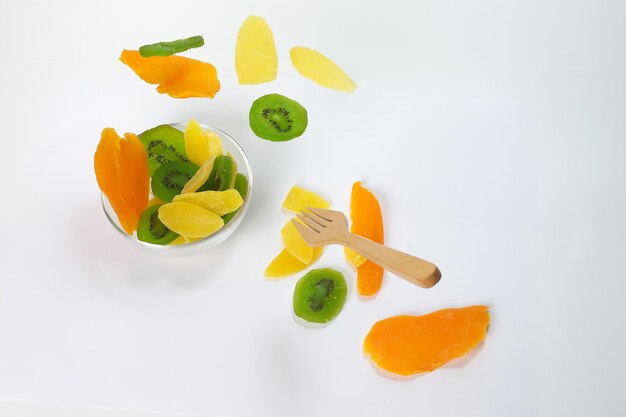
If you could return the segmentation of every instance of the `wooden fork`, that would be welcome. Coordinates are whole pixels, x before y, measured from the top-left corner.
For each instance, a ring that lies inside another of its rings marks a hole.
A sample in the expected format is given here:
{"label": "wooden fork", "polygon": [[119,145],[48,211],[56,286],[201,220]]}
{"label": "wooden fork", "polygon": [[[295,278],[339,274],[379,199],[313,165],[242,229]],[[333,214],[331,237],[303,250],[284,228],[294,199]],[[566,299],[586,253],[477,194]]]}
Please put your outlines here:
{"label": "wooden fork", "polygon": [[430,262],[390,248],[366,238],[349,232],[346,216],[342,213],[337,211],[307,207],[306,211],[296,216],[302,221],[302,223],[292,220],[303,239],[311,246],[323,246],[331,244],[340,244],[357,252],[387,270],[410,282],[425,288],[429,288],[435,285],[441,278],[441,274],[437,266]]}

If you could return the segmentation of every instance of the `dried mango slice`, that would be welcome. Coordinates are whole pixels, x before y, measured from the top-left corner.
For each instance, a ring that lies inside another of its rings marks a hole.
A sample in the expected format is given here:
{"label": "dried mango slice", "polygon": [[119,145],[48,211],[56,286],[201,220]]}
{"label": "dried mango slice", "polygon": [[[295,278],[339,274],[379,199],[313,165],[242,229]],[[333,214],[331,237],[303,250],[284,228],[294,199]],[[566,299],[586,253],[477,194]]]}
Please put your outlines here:
{"label": "dried mango slice", "polygon": [[262,18],[257,16],[249,16],[243,23],[238,33],[236,44],[235,59],[235,66],[239,84],[258,84],[268,82],[273,80],[277,77],[278,63],[278,59],[273,34],[271,29],[267,22]]}
{"label": "dried mango slice", "polygon": [[[355,182],[352,187],[350,217],[352,221],[351,228],[351,232],[367,238],[379,243],[384,243],[384,234],[382,214],[378,201],[372,193],[362,186],[361,182]],[[346,258],[353,266],[356,263],[361,262],[357,267],[357,291],[362,296],[373,296],[378,292],[382,284],[384,269],[370,261],[360,262],[364,258],[357,254],[354,257],[350,251],[346,251]]]}
{"label": "dried mango slice", "polygon": [[484,339],[490,321],[490,317],[487,306],[480,305],[461,308],[444,309],[422,316],[396,316],[385,319],[374,324],[364,340],[363,349],[365,354],[370,356],[372,361],[383,369],[396,374],[407,376],[424,372],[429,372],[443,365],[451,360],[465,355],[475,347]]}
{"label": "dried mango slice", "polygon": [[185,145],[185,151],[190,161],[200,166],[210,157],[214,158],[223,154],[223,148],[221,140],[218,134],[210,130],[203,129],[195,119],[191,119],[188,123],[184,133]]}
{"label": "dried mango slice", "polygon": [[157,91],[162,94],[167,94],[175,98],[204,97],[213,98],[220,88],[220,84],[215,67],[208,63],[176,55],[166,56],[156,56],[145,58],[136,50],[123,50],[120,60],[127,65],[143,80],[151,84],[158,84]]}
{"label": "dried mango slice", "polygon": [[305,77],[310,79],[321,86],[344,92],[351,93],[356,89],[356,85],[352,79],[333,61],[318,51],[303,47],[297,46],[290,49],[290,57],[293,65],[299,73]]}
{"label": "dried mango slice", "polygon": [[308,245],[300,235],[292,221],[290,219],[281,230],[281,236],[287,252],[295,258],[306,265],[310,264],[313,257],[314,247]]}
{"label": "dried mango slice", "polygon": [[306,207],[310,207],[326,209],[330,208],[330,203],[318,195],[308,190],[302,188],[296,185],[291,188],[283,203],[282,208],[298,213],[302,212]]}
{"label": "dried mango slice", "polygon": [[197,205],[218,215],[219,216],[223,216],[240,208],[243,203],[243,199],[236,189],[230,189],[225,191],[207,191],[181,194],[174,197],[173,201],[178,202],[185,202]]}
{"label": "dried mango slice", "polygon": [[288,253],[287,249],[283,249],[279,255],[271,261],[265,271],[265,277],[269,279],[273,280],[285,277],[301,271],[305,269],[317,261],[321,256],[323,252],[323,248],[321,247],[314,248],[312,259],[309,264],[305,264],[300,261]]}
{"label": "dried mango slice", "polygon": [[94,155],[94,167],[98,184],[102,192],[106,195],[114,210],[123,229],[130,235],[135,231],[141,214],[148,205],[150,184],[146,151],[136,135],[127,132],[122,139],[112,128],[105,128],[102,132],[101,138]]}
{"label": "dried mango slice", "polygon": [[215,158],[212,157],[205,160],[205,161],[191,178],[186,182],[181,191],[181,194],[188,193],[192,193],[196,191],[205,184],[209,177],[213,169]]}
{"label": "dried mango slice", "polygon": [[173,202],[165,204],[159,208],[158,217],[167,228],[179,234],[189,238],[203,238],[211,235],[223,227],[223,221],[221,217],[201,207],[185,202]]}

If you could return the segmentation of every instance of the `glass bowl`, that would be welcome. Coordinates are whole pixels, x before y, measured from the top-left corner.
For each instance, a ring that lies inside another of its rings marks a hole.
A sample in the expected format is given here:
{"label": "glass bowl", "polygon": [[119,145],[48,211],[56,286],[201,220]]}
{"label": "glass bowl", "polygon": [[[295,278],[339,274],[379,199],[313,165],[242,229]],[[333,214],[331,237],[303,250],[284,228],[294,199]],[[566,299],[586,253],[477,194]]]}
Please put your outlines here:
{"label": "glass bowl", "polygon": [[[211,129],[220,136],[225,154],[230,153],[236,162],[240,173],[244,174],[248,179],[248,191],[243,203],[236,215],[221,229],[212,235],[200,240],[190,243],[178,245],[158,245],[140,241],[135,235],[129,235],[123,230],[113,209],[106,196],[102,193],[102,205],[106,216],[114,228],[124,238],[143,250],[153,254],[168,257],[182,257],[197,254],[219,245],[232,235],[239,226],[244,218],[249,206],[253,188],[253,178],[249,161],[242,147],[229,135],[222,130],[201,124],[202,129]],[[183,132],[186,127],[187,123],[174,123],[169,125]]]}

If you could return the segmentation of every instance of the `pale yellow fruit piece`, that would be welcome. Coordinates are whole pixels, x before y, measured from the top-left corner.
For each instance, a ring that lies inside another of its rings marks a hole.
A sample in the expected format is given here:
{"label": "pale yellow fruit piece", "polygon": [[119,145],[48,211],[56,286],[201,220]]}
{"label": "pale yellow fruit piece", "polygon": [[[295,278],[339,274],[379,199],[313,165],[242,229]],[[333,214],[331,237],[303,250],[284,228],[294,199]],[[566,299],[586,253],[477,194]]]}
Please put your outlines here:
{"label": "pale yellow fruit piece", "polygon": [[180,235],[175,239],[175,240],[170,243],[170,245],[180,245],[188,243],[184,236]]}
{"label": "pale yellow fruit piece", "polygon": [[271,29],[267,22],[263,18],[256,16],[249,16],[243,23],[237,36],[235,56],[235,65],[238,78],[240,84],[258,84],[268,82],[276,79],[278,67],[278,59],[273,34]]}
{"label": "pale yellow fruit piece", "polygon": [[347,262],[354,266],[356,269],[368,260],[364,257],[360,254],[347,247],[344,247],[344,254]]}
{"label": "pale yellow fruit piece", "polygon": [[277,279],[285,277],[304,270],[319,259],[323,252],[323,247],[314,248],[312,260],[309,264],[305,264],[294,257],[284,248],[279,255],[271,261],[265,271],[265,277],[269,279]]}
{"label": "pale yellow fruit piece", "polygon": [[191,119],[188,123],[184,133],[185,144],[185,148],[188,159],[195,164],[199,166],[203,164],[208,157],[209,151],[209,144],[206,136],[198,122],[194,119]]}
{"label": "pale yellow fruit piece", "polygon": [[170,245],[181,245],[195,242],[203,239],[201,238],[191,238],[180,235],[175,240],[170,243]]}
{"label": "pale yellow fruit piece", "polygon": [[330,203],[318,195],[310,191],[294,185],[290,190],[284,201],[282,206],[284,209],[298,213],[301,213],[306,207],[310,207],[326,209],[330,208]]}
{"label": "pale yellow fruit piece", "polygon": [[216,232],[223,227],[224,223],[222,218],[216,214],[196,205],[185,202],[173,202],[165,204],[159,208],[158,217],[164,225],[174,232],[189,238],[201,238],[209,236]]}
{"label": "pale yellow fruit piece", "polygon": [[299,73],[305,77],[310,79],[321,86],[344,92],[351,93],[356,89],[356,84],[336,63],[318,51],[303,47],[297,46],[290,49],[290,57],[293,65]]}
{"label": "pale yellow fruit piece", "polygon": [[230,189],[225,191],[206,191],[191,193],[186,193],[175,196],[173,201],[178,202],[185,202],[197,205],[214,213],[221,217],[240,208],[243,203],[243,199],[237,190],[233,189]]}
{"label": "pale yellow fruit piece", "polygon": [[313,247],[308,245],[300,235],[292,221],[290,219],[281,230],[281,237],[286,249],[289,253],[291,255],[303,263],[308,265],[310,263],[313,256]]}
{"label": "pale yellow fruit piece", "polygon": [[189,121],[184,133],[186,153],[190,161],[200,166],[209,159],[223,154],[223,148],[220,136],[215,131],[203,129],[195,119]]}
{"label": "pale yellow fruit piece", "polygon": [[215,132],[211,130],[205,130],[204,133],[206,136],[208,143],[208,158],[214,158],[218,156],[223,154],[223,147],[221,139],[219,135]]}
{"label": "pale yellow fruit piece", "polygon": [[181,193],[192,193],[199,189],[208,179],[212,171],[215,159],[214,156],[206,159],[204,163],[200,167],[188,182],[184,186]]}

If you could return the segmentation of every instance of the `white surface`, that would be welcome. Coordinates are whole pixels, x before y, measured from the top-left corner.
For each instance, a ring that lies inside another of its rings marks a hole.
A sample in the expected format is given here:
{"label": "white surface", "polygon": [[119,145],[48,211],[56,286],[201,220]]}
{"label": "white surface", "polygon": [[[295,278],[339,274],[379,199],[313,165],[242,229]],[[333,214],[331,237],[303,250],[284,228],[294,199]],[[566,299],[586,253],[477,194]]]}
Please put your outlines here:
{"label": "white surface", "polygon": [[[622,1],[443,2],[184,2],[2,2],[0,17],[0,112],[3,150],[0,154],[3,294],[0,304],[0,398],[108,407],[235,416],[391,415],[484,416],[622,416],[621,386],[623,373],[626,226],[625,171],[626,45],[623,25],[626,10]],[[103,126],[136,133],[160,123],[193,118],[220,127],[241,141],[250,157],[256,181],[255,196],[246,219],[234,237],[212,253],[190,259],[159,259],[124,244],[102,214],[91,159]],[[354,278],[337,248],[330,248],[317,265],[336,267],[346,274],[351,289],[343,313],[326,329],[306,329],[292,320],[291,296],[297,277],[269,283],[261,276],[266,264],[280,250],[279,229],[289,217],[280,211],[280,203],[293,182],[320,192],[339,209],[347,210],[351,183],[360,179],[381,198],[388,244],[437,262],[445,276],[437,287],[424,291],[388,274],[377,298],[361,302],[354,293]],[[490,304],[493,320],[486,342],[467,359],[406,382],[379,375],[360,352],[363,338],[374,321],[401,313],[422,314],[436,309],[480,303]],[[215,100],[175,100],[157,93],[116,60],[122,48],[198,34],[205,36],[207,46],[187,54],[216,64],[223,88]],[[258,86],[237,86],[233,65],[236,30],[248,14],[264,15],[274,30],[281,64],[276,82]],[[254,98],[269,92],[280,92],[300,101],[310,110],[310,125],[304,138],[276,145],[254,138],[247,125],[247,111]],[[338,61],[359,84],[354,96],[326,90],[300,77],[288,62],[288,48],[294,44],[317,48]]]}

